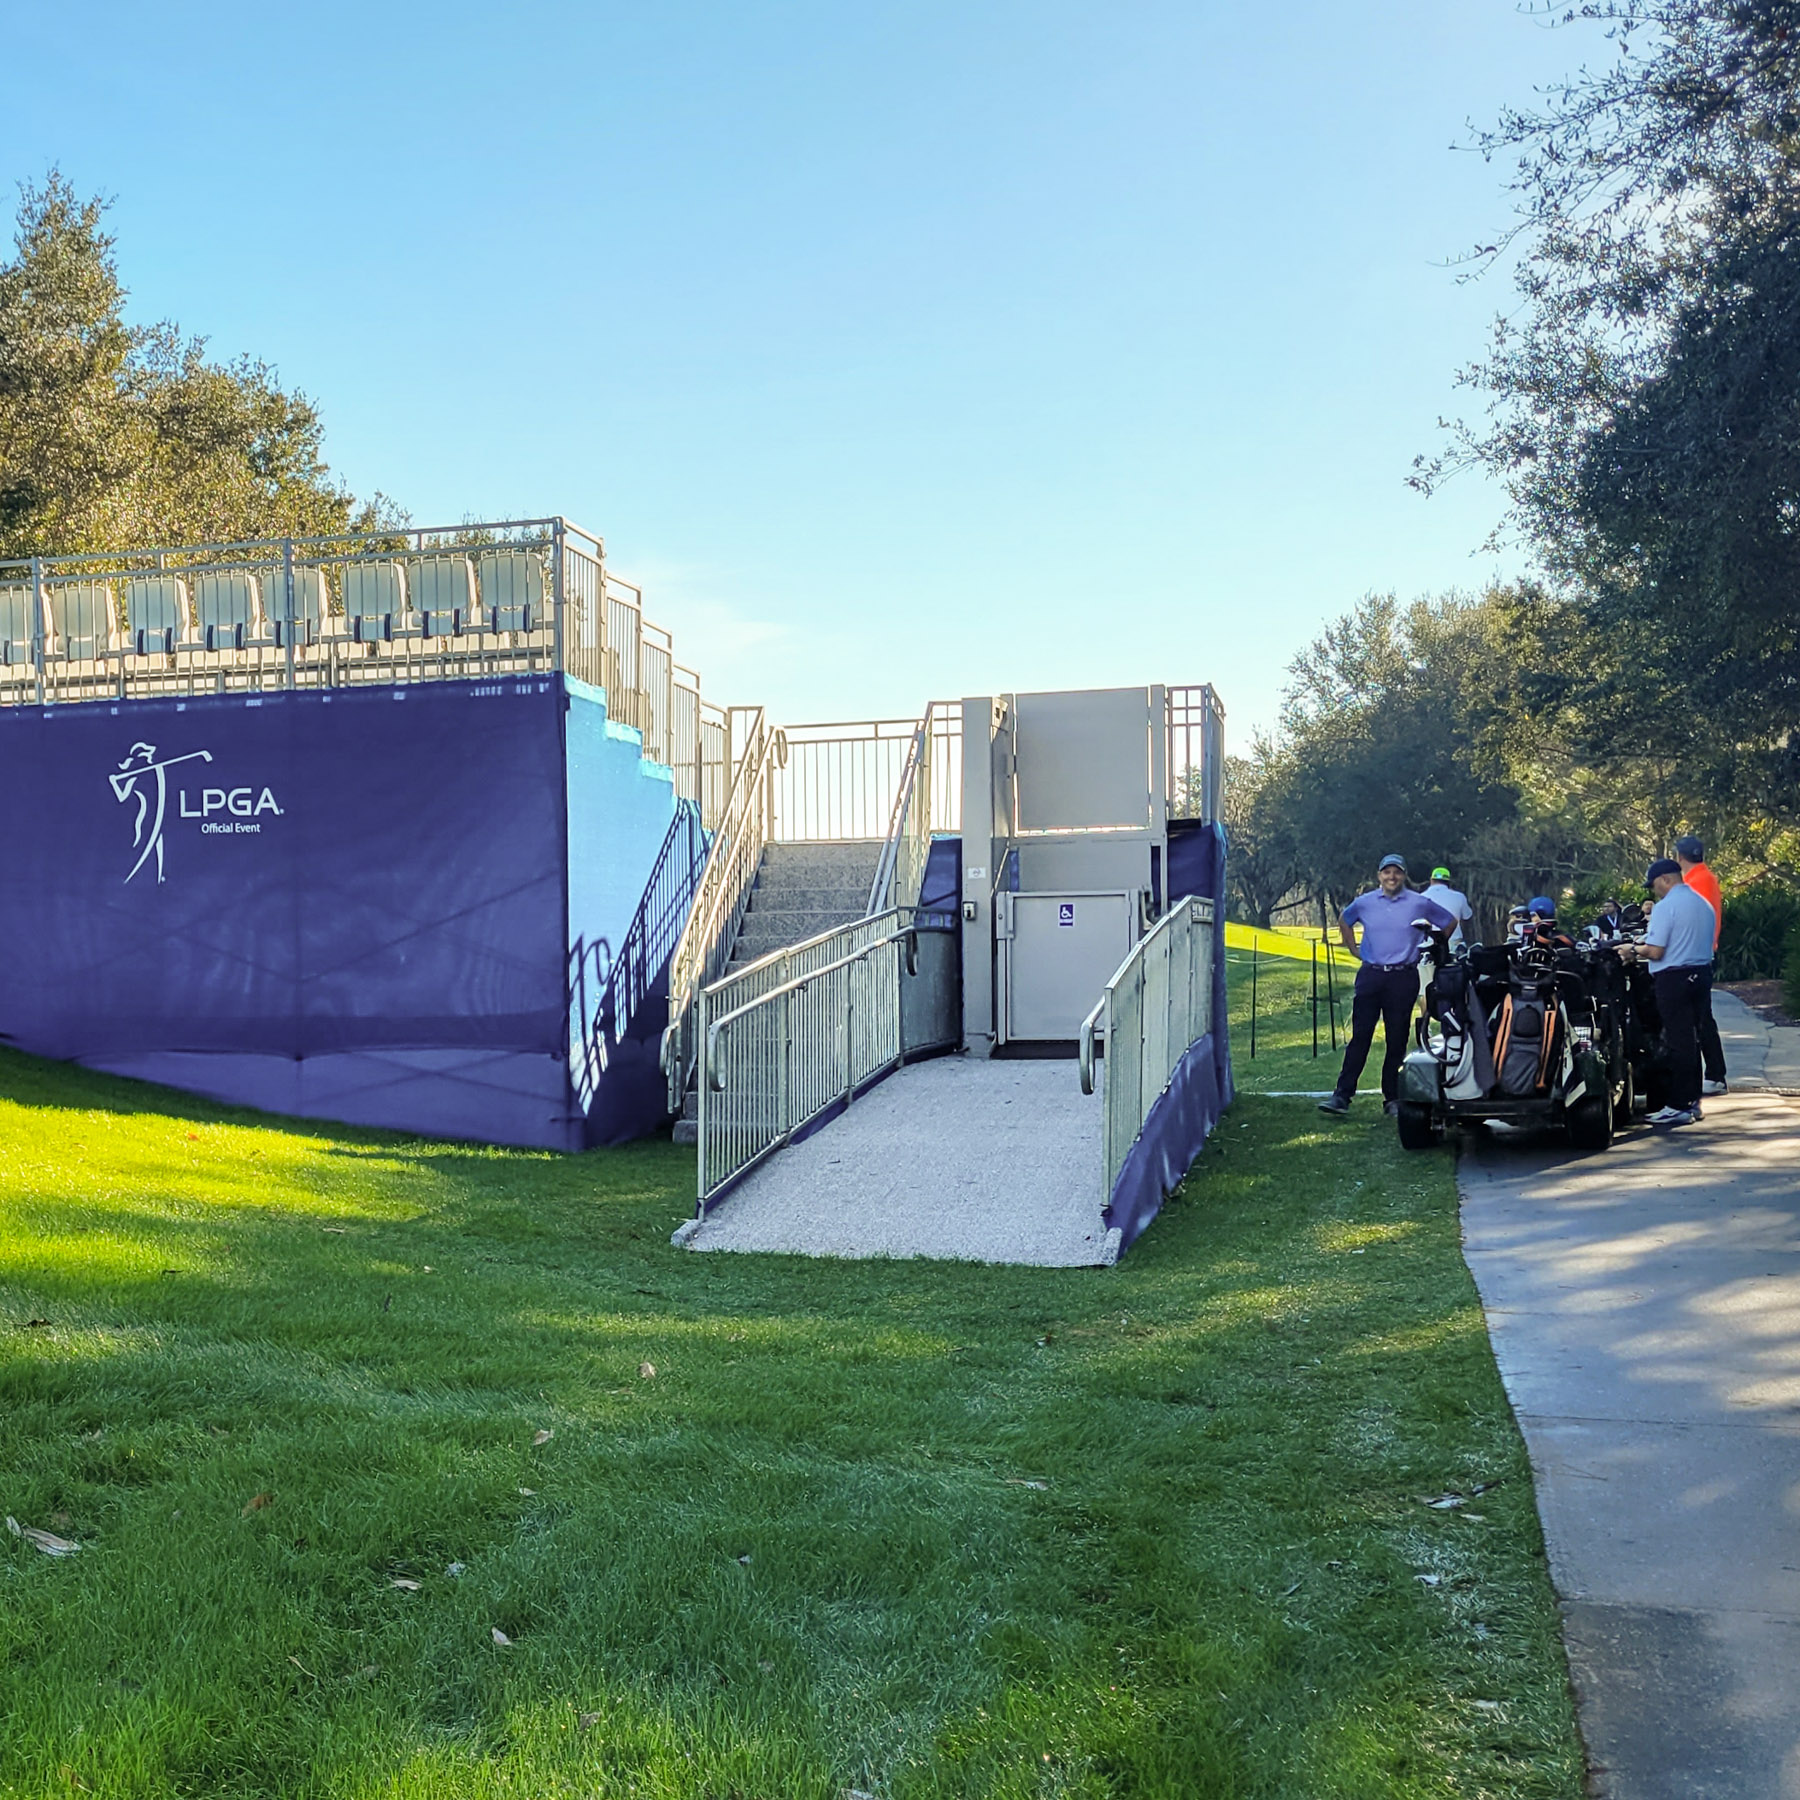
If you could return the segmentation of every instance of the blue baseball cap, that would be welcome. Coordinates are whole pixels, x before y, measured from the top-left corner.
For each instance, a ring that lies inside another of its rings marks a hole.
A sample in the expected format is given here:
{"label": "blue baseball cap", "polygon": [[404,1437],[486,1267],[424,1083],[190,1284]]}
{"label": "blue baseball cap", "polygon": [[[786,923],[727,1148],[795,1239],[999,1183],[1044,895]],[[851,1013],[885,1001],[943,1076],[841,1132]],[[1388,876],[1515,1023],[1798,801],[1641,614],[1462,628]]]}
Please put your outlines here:
{"label": "blue baseball cap", "polygon": [[1555,918],[1556,909],[1553,901],[1545,896],[1538,896],[1529,901],[1528,910],[1532,916],[1543,918]]}
{"label": "blue baseball cap", "polygon": [[1404,873],[1407,866],[1404,858],[1397,853],[1389,853],[1382,858],[1378,865],[1378,873],[1390,867],[1397,867]]}

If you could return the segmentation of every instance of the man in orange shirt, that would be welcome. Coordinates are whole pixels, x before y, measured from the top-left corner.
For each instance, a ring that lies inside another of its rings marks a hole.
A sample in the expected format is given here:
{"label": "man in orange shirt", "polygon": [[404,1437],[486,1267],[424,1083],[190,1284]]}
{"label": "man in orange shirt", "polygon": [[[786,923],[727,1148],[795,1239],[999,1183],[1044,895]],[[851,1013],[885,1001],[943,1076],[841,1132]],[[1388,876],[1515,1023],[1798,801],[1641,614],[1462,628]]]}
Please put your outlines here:
{"label": "man in orange shirt", "polygon": [[[1723,922],[1722,892],[1717,878],[1704,861],[1704,847],[1701,839],[1690,835],[1678,839],[1674,847],[1684,884],[1707,900],[1715,916],[1714,941],[1715,957]],[[1724,1094],[1727,1090],[1725,1061],[1718,1029],[1712,1014],[1710,996],[1698,1023],[1704,1073],[1702,1092],[1707,1096]]]}

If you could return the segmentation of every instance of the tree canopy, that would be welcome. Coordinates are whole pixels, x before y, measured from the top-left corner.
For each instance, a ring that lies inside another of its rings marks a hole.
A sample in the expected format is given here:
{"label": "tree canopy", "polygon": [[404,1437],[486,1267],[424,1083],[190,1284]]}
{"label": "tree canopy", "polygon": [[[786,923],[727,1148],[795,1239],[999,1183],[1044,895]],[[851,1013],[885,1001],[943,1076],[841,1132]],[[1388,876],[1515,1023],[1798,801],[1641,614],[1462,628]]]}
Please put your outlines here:
{"label": "tree canopy", "polygon": [[1460,428],[1449,453],[1417,474],[1426,488],[1470,462],[1498,473],[1546,580],[1540,619],[1547,649],[1524,674],[1526,694],[1579,758],[1620,785],[1641,786],[1649,757],[1664,805],[1793,877],[1800,848],[1800,382],[1800,6],[1793,0],[1589,0],[1558,11],[1560,24],[1598,26],[1612,47],[1610,61],[1554,87],[1537,108],[1510,112],[1478,140],[1489,157],[1513,157],[1514,227],[1483,255],[1515,252],[1522,308],[1497,324],[1490,353],[1464,377],[1487,402],[1483,420]]}
{"label": "tree canopy", "polygon": [[129,325],[103,200],[82,198],[54,171],[41,185],[22,187],[13,258],[0,267],[0,557],[119,550],[134,546],[326,533],[381,524],[394,515],[385,501],[361,504],[332,477],[322,453],[322,424],[306,396],[285,391],[268,365],[245,357],[224,364],[208,359],[204,339],[185,338],[174,324]]}

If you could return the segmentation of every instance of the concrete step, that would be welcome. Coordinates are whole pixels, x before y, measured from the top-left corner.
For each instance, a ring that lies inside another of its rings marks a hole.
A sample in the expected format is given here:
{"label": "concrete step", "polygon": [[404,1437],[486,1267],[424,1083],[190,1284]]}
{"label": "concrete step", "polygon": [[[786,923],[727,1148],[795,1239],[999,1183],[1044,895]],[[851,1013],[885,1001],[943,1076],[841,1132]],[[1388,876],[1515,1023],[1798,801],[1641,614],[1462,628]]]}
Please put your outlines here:
{"label": "concrete step", "polygon": [[857,840],[838,843],[766,844],[758,877],[785,881],[794,878],[810,881],[820,880],[847,885],[861,884],[866,894],[883,848],[882,840]]}
{"label": "concrete step", "polygon": [[867,902],[870,884],[866,882],[838,883],[816,880],[780,879],[773,881],[760,881],[752,888],[747,909],[752,912],[770,907],[811,903],[861,913]]}

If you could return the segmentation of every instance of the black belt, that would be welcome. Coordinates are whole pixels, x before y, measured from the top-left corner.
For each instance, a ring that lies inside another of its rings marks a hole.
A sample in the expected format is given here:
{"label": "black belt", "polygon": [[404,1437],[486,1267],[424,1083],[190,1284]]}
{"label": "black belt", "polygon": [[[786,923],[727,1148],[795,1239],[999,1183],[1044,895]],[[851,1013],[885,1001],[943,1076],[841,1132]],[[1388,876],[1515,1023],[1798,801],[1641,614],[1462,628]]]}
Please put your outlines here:
{"label": "black belt", "polygon": [[1415,962],[1381,963],[1364,962],[1362,966],[1382,972],[1394,972],[1402,970],[1415,970],[1419,965]]}

